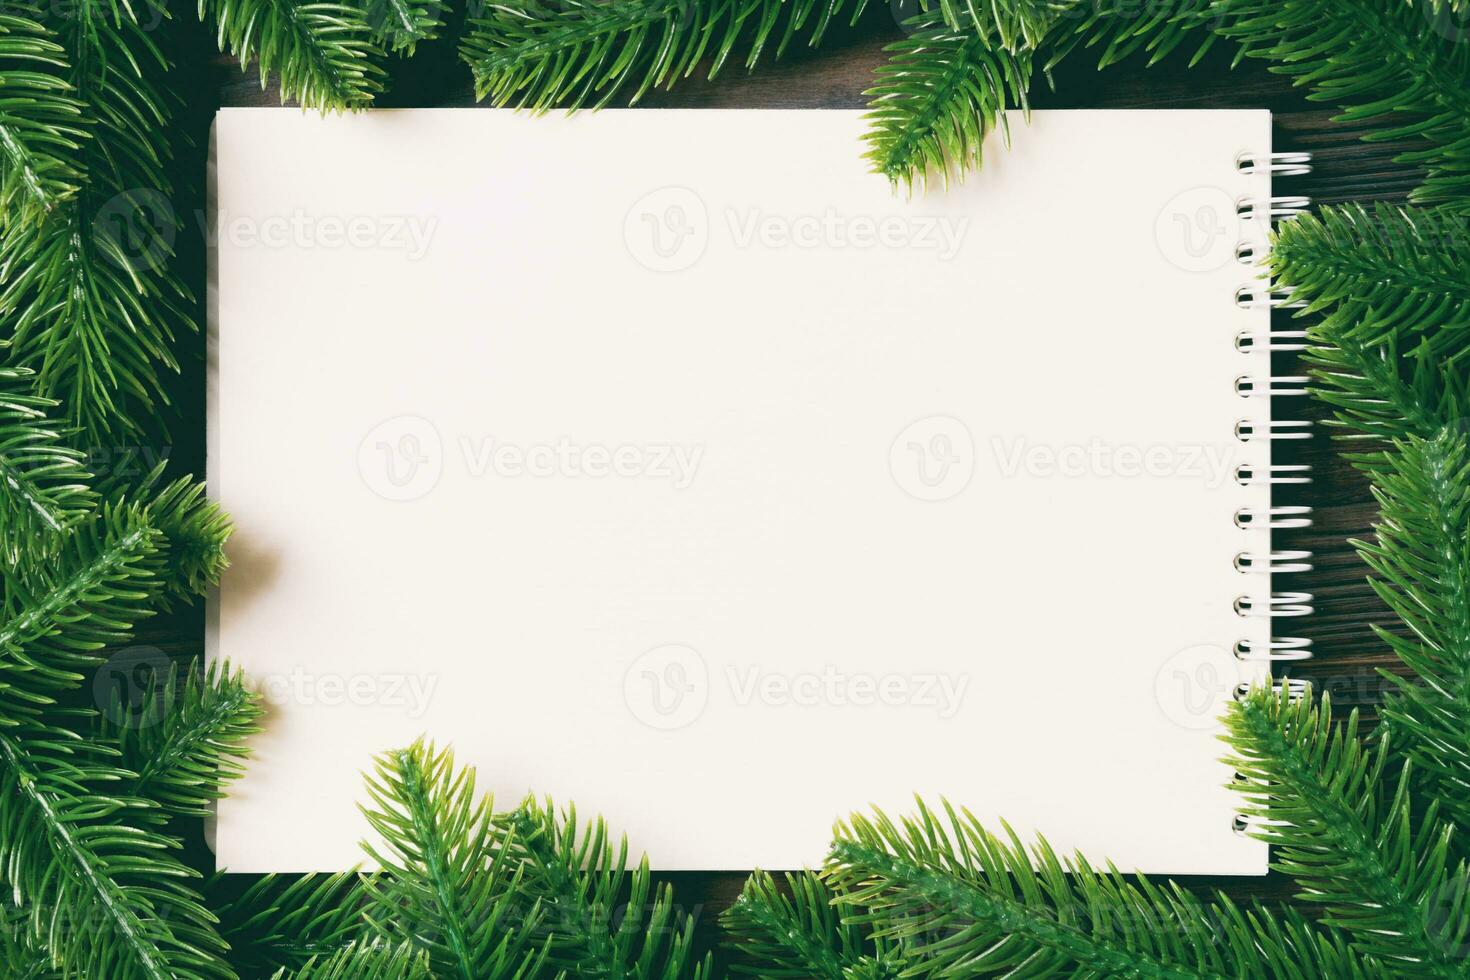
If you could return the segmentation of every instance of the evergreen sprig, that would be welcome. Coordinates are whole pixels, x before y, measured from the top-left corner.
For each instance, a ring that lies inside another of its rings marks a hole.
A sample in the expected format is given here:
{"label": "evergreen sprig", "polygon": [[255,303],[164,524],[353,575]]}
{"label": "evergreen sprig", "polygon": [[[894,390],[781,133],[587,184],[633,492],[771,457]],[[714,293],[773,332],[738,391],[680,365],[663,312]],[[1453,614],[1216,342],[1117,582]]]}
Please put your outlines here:
{"label": "evergreen sprig", "polygon": [[870,937],[852,920],[853,908],[839,904],[839,898],[817,873],[809,871],[784,875],[784,888],[771,875],[758,870],[749,877],[739,897],[720,918],[730,946],[743,958],[732,966],[732,973],[782,980],[852,980],[859,978],[899,977],[907,964],[896,944]]}
{"label": "evergreen sprig", "polygon": [[98,652],[109,645],[128,641],[133,623],[151,614],[149,601],[160,589],[162,534],[147,522],[145,511],[135,505],[108,505],[89,522],[75,530],[45,571],[36,570],[28,577],[12,575],[5,579],[8,614],[0,624],[0,730],[36,721],[59,693],[79,686],[86,670],[102,662]]}
{"label": "evergreen sprig", "polygon": [[218,503],[206,497],[204,485],[188,477],[182,477],[167,484],[155,493],[153,489],[161,479],[163,470],[161,465],[144,479],[136,493],[146,499],[150,523],[159,529],[168,544],[161,573],[164,587],[158,601],[161,608],[169,608],[175,601],[189,602],[217,583],[228,563],[224,548],[233,530],[233,524]]}
{"label": "evergreen sprig", "polygon": [[1319,332],[1369,348],[1392,340],[1406,349],[1423,340],[1434,359],[1450,364],[1470,346],[1470,216],[1447,209],[1401,208],[1381,203],[1372,208],[1356,205],[1329,207],[1284,224],[1276,234],[1270,256],[1272,273],[1278,282],[1291,287],[1293,300],[1305,304],[1300,316],[1322,316]]}
{"label": "evergreen sprig", "polygon": [[373,806],[363,810],[381,842],[364,842],[367,853],[384,871],[367,879],[368,921],[385,945],[410,942],[427,955],[436,976],[474,978],[566,976],[631,980],[700,980],[710,968],[692,952],[693,920],[676,908],[670,886],[653,887],[646,857],[630,872],[626,839],[614,846],[602,820],[580,826],[573,808],[562,814],[532,798],[507,813],[495,813],[491,798],[476,794],[474,769],[456,769],[452,752],[422,741],[380,757],[367,785]]}
{"label": "evergreen sprig", "polygon": [[1372,473],[1386,464],[1395,441],[1429,438],[1446,425],[1455,426],[1470,414],[1470,395],[1462,360],[1470,337],[1470,282],[1466,270],[1470,249],[1465,216],[1445,209],[1403,209],[1382,205],[1370,210],[1356,205],[1330,209],[1286,223],[1275,233],[1270,260],[1271,276],[1302,305],[1296,316],[1308,319],[1309,360],[1318,383],[1315,394],[1335,409],[1335,420],[1349,442],[1349,458]]}
{"label": "evergreen sprig", "polygon": [[895,183],[921,181],[936,173],[947,179],[979,166],[985,136],[998,127],[1008,136],[1005,108],[1015,103],[1025,110],[1032,69],[1030,49],[1014,52],[990,43],[983,35],[952,27],[938,9],[914,16],[905,25],[908,36],[886,47],[891,60],[876,71],[876,84],[865,93],[870,99],[867,157],[875,169]]}
{"label": "evergreen sprig", "polygon": [[1228,760],[1240,775],[1236,786],[1247,800],[1242,812],[1251,834],[1273,846],[1272,865],[1296,878],[1303,899],[1323,906],[1323,921],[1347,932],[1354,947],[1395,969],[1423,976],[1462,976],[1465,968],[1463,953],[1470,938],[1470,919],[1463,914],[1470,884],[1464,864],[1453,864],[1449,850],[1455,827],[1438,819],[1438,801],[1430,801],[1421,813],[1414,812],[1409,769],[1395,777],[1389,769],[1389,737],[1360,738],[1356,710],[1343,725],[1333,726],[1329,698],[1324,694],[1320,704],[1267,688],[1233,704],[1227,723],[1232,754]]}
{"label": "evergreen sprig", "polygon": [[154,804],[119,789],[136,775],[120,766],[117,750],[101,739],[84,739],[76,733],[88,713],[58,708],[57,696],[78,686],[105,646],[127,640],[133,623],[150,613],[149,600],[161,587],[158,575],[164,541],[141,506],[120,504],[103,507],[92,520],[73,530],[47,572],[6,578],[8,615],[0,627],[0,877],[23,902],[34,933],[51,955],[51,965],[68,975],[151,978],[228,976],[211,916],[188,881],[197,876],[171,853],[177,842],[142,826]]}
{"label": "evergreen sprig", "polygon": [[1247,56],[1271,60],[1273,71],[1289,75],[1315,90],[1309,97],[1344,107],[1338,121],[1374,124],[1370,142],[1415,141],[1422,147],[1399,156],[1398,161],[1425,166],[1428,178],[1410,197],[1420,203],[1442,203],[1456,210],[1466,211],[1470,188],[1470,47],[1441,28],[1424,0],[1385,3],[1381,0],[1217,0],[1216,7],[1223,16],[1220,33],[1240,43]]}
{"label": "evergreen sprig", "polygon": [[235,895],[227,887],[227,875],[217,874],[206,883],[204,892],[219,917],[219,932],[230,948],[230,963],[244,976],[265,976],[302,969],[312,962],[325,960],[345,949],[375,949],[378,945],[367,939],[367,925],[364,915],[366,898],[361,877],[356,871],[338,874],[293,876],[265,875]]}
{"label": "evergreen sprig", "polygon": [[878,939],[900,944],[907,964],[903,975],[950,976],[1021,975],[1030,977],[1141,976],[1177,978],[1356,977],[1377,975],[1377,966],[1356,954],[1336,932],[1316,929],[1296,914],[1260,908],[1242,909],[1221,895],[1206,903],[1175,883],[1158,885],[1142,877],[1131,881],[1115,869],[1097,870],[1080,855],[1066,861],[1042,839],[1029,850],[1008,826],[1002,836],[986,830],[974,816],[945,804],[939,813],[919,801],[917,814],[896,823],[881,811],[852,817],[838,826],[824,873],[848,924],[860,925]]}
{"label": "evergreen sprig", "polygon": [[89,486],[83,454],[63,444],[60,425],[46,415],[56,407],[55,401],[31,393],[32,371],[0,368],[0,563],[14,567],[23,558],[38,560],[53,554],[64,533],[93,510],[96,496]]}
{"label": "evergreen sprig", "polygon": [[1343,436],[1349,447],[1345,457],[1372,473],[1382,468],[1389,457],[1393,440],[1430,436],[1442,427],[1467,417],[1466,408],[1470,403],[1463,373],[1450,372],[1420,348],[1402,352],[1399,340],[1392,338],[1380,345],[1366,345],[1346,337],[1335,335],[1330,327],[1321,325],[1307,331],[1313,343],[1308,356],[1317,383],[1312,394],[1334,409],[1334,424],[1345,430]]}
{"label": "evergreen sprig", "polygon": [[[263,87],[273,75],[278,80],[281,100],[296,100],[305,106],[329,111],[366,107],[382,88],[383,68],[375,61],[381,52],[373,38],[382,37],[406,47],[406,36],[386,8],[374,23],[366,3],[299,3],[294,0],[199,0],[199,17],[215,24],[220,48],[238,58],[243,69],[254,61]],[[424,18],[434,8],[431,4],[403,0],[398,5],[410,10],[410,32],[430,29]]]}
{"label": "evergreen sprig", "polygon": [[1406,746],[1426,791],[1457,827],[1470,827],[1470,451],[1465,432],[1447,428],[1429,439],[1410,438],[1391,455],[1373,490],[1381,511],[1375,540],[1352,542],[1373,573],[1372,587],[1408,628],[1407,634],[1374,626],[1375,633],[1412,671],[1411,679],[1389,674],[1398,690],[1382,710],[1397,740]]}
{"label": "evergreen sprig", "polygon": [[367,782],[372,807],[362,810],[381,841],[364,843],[364,849],[384,871],[366,881],[368,901],[367,922],[387,945],[411,942],[427,956],[436,976],[486,980],[534,975],[546,957],[546,945],[534,938],[541,925],[541,906],[521,893],[521,872],[511,859],[494,820],[492,800],[476,795],[473,769],[456,770],[452,750],[438,750],[422,740],[407,748],[382,755]]}
{"label": "evergreen sprig", "polygon": [[1160,3],[1141,3],[1136,0],[1091,0],[1085,3],[1070,2],[1060,15],[1062,21],[1046,42],[1048,71],[1073,51],[1098,48],[1098,68],[1105,68],[1141,54],[1146,56],[1146,65],[1153,66],[1196,39],[1189,62],[1192,67],[1213,47],[1219,36],[1214,29],[1224,23],[1229,10],[1218,0],[1170,0]]}
{"label": "evergreen sprig", "polygon": [[[0,239],[0,320],[12,329],[14,363],[35,369],[37,393],[60,401],[66,419],[88,449],[111,445],[121,434],[137,434],[164,402],[159,373],[179,370],[172,349],[173,337],[192,326],[185,308],[190,293],[169,267],[179,221],[165,169],[170,156],[166,136],[173,100],[158,84],[169,65],[130,5],[117,0],[75,0],[60,13],[59,33],[69,60],[63,76],[68,87],[86,104],[89,135],[77,157],[85,178],[80,189],[41,220],[20,223]],[[162,18],[167,11],[147,0],[138,10]]]}
{"label": "evergreen sprig", "polygon": [[242,675],[219,664],[189,665],[181,672],[176,663],[146,679],[135,704],[123,705],[118,699],[106,706],[99,738],[117,745],[121,765],[133,774],[124,782],[126,795],[151,800],[159,806],[147,816],[160,823],[175,817],[206,817],[226,784],[243,775],[247,738],[257,731],[263,712],[258,696],[248,688]]}
{"label": "evergreen sprig", "polygon": [[38,221],[77,190],[81,174],[78,153],[87,134],[82,125],[83,104],[76,99],[63,75],[68,63],[65,52],[33,6],[12,3],[0,15],[0,121],[0,229],[23,227]]}
{"label": "evergreen sprig", "polygon": [[225,946],[213,929],[213,918],[190,883],[198,875],[175,857],[176,842],[160,833],[138,828],[129,817],[147,802],[114,794],[105,789],[129,778],[102,742],[82,740],[64,727],[39,720],[0,730],[0,865],[5,883],[26,905],[31,932],[48,952],[51,967],[66,976],[161,980],[231,976],[223,957]]}
{"label": "evergreen sprig", "polygon": [[764,51],[774,46],[777,57],[795,40],[818,45],[831,25],[844,19],[854,24],[867,0],[730,0],[718,3],[680,0],[511,0],[488,5],[471,19],[461,43],[461,56],[473,70],[477,96],[496,104],[544,110],[556,105],[602,107],[619,96],[632,105],[657,86],[671,87],[708,60],[707,77],[714,77],[738,51],[747,69],[755,66]]}
{"label": "evergreen sprig", "polygon": [[615,841],[601,817],[580,824],[574,805],[559,813],[550,800],[538,801],[533,797],[495,821],[506,851],[516,863],[520,876],[517,890],[524,901],[534,901],[543,914],[550,962],[573,976],[633,980],[674,980],[705,977],[710,969],[693,952],[693,919],[676,906],[671,885],[653,886],[646,855],[631,865],[626,836]]}

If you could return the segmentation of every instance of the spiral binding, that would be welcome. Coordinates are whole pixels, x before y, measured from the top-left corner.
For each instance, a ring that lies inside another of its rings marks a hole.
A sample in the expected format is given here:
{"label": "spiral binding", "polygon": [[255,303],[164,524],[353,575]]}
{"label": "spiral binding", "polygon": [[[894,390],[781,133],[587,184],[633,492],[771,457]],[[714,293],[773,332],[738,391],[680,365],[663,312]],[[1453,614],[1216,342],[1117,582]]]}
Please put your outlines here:
{"label": "spiral binding", "polygon": [[[1234,600],[1234,612],[1241,618],[1287,619],[1309,615],[1315,610],[1310,592],[1267,592],[1263,594],[1242,594]],[[1264,641],[1241,638],[1232,647],[1237,660],[1247,663],[1270,663],[1306,660],[1313,656],[1310,638],[1273,636]],[[1270,575],[1310,571],[1312,554],[1308,551],[1271,550],[1263,553],[1242,550],[1235,555],[1234,566],[1241,574]],[[1235,512],[1234,522],[1240,529],[1301,529],[1312,525],[1312,507],[1274,505],[1267,507],[1242,507]],[[1236,210],[1242,220],[1290,221],[1310,208],[1311,199],[1298,196],[1241,197]],[[1243,444],[1310,438],[1313,422],[1306,420],[1239,420],[1234,435]],[[1242,154],[1236,160],[1236,170],[1242,174],[1301,175],[1311,172],[1311,153],[1296,153]],[[1244,486],[1310,483],[1312,478],[1310,465],[1247,464],[1234,471],[1237,484]],[[1235,347],[1241,354],[1303,350],[1306,345],[1305,331],[1268,329],[1264,332],[1246,331],[1236,336]],[[1235,392],[1243,398],[1304,396],[1309,379],[1302,376],[1269,376],[1261,379],[1244,374],[1235,381]],[[1237,290],[1233,301],[1243,309],[1295,308],[1304,305],[1293,299],[1291,288],[1251,282]],[[1306,681],[1287,679],[1273,682],[1273,689],[1295,699],[1306,694]],[[1255,264],[1263,249],[1257,242],[1244,241],[1235,249],[1241,263]],[[1251,686],[1242,683],[1233,694],[1239,700]]]}
{"label": "spiral binding", "polygon": [[1298,351],[1306,349],[1306,331],[1288,330],[1269,330],[1262,336],[1252,331],[1244,331],[1237,335],[1235,342],[1237,350],[1243,353],[1249,353],[1258,349],[1264,349],[1269,352],[1286,351]]}
{"label": "spiral binding", "polygon": [[1248,175],[1253,175],[1262,171],[1281,176],[1305,175],[1311,172],[1312,154],[1304,152],[1271,153],[1264,156],[1266,166],[1262,167],[1255,154],[1247,152],[1239,155],[1236,160],[1237,172]]}

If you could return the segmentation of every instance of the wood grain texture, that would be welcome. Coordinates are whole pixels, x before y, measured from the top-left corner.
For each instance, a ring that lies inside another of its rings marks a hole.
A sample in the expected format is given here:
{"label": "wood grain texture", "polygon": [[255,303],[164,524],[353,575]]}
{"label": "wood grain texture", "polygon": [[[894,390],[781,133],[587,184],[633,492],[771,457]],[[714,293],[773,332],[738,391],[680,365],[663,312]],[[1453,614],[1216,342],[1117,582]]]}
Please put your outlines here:
{"label": "wood grain texture", "polygon": [[[1151,70],[1134,61],[1099,73],[1084,56],[1075,56],[1056,74],[1054,91],[1039,85],[1032,102],[1037,108],[1270,108],[1275,114],[1275,149],[1312,151],[1317,167],[1310,176],[1280,181],[1279,192],[1308,194],[1322,203],[1377,199],[1402,201],[1420,177],[1415,170],[1392,162],[1401,146],[1362,143],[1363,126],[1333,123],[1331,110],[1306,100],[1300,90],[1256,61],[1232,69],[1224,51],[1214,51],[1192,71],[1177,57]],[[1366,585],[1365,571],[1346,539],[1369,534],[1375,514],[1364,480],[1336,456],[1332,442],[1320,425],[1313,440],[1287,444],[1286,462],[1308,461],[1316,467],[1316,483],[1280,501],[1315,505],[1317,524],[1308,531],[1282,533],[1280,546],[1316,551],[1316,570],[1277,585],[1314,592],[1319,612],[1299,630],[1315,640],[1318,657],[1299,673],[1329,686],[1340,703],[1372,705],[1382,689],[1372,672],[1393,662],[1368,628],[1370,623],[1390,624],[1391,617]],[[899,36],[888,10],[878,7],[854,30],[834,32],[820,51],[801,51],[749,73],[732,69],[715,81],[695,80],[648,98],[645,105],[679,107],[860,108],[874,68],[884,60],[883,46]],[[411,62],[394,61],[385,106],[474,106],[468,71],[458,64],[450,42],[426,44]],[[679,873],[665,876],[676,885],[680,901],[698,920],[701,940],[714,941],[717,915],[739,893],[743,873]],[[276,93],[222,57],[197,66],[200,86],[220,106],[276,105]],[[197,465],[201,450],[202,387],[195,366],[187,370],[179,400],[182,418],[174,445],[180,463]],[[181,653],[200,649],[202,624],[198,609],[158,621],[149,632],[160,646]],[[1264,880],[1190,879],[1192,885],[1219,887],[1237,897],[1285,898],[1290,883],[1274,874]],[[1323,407],[1312,402],[1278,410],[1278,417],[1323,418]],[[1301,373],[1292,355],[1278,355],[1277,373]],[[206,126],[208,114],[196,114],[192,124]]]}

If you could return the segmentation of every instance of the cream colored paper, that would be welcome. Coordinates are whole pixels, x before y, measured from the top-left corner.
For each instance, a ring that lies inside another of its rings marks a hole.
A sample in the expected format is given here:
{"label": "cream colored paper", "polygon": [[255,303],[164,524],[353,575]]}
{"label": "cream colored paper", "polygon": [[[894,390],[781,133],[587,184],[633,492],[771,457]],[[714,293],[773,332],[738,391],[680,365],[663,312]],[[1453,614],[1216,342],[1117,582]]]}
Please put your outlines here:
{"label": "cream colored paper", "polygon": [[224,110],[217,121],[209,487],[236,519],[230,567],[211,612],[210,652],[246,669],[272,703],[248,772],[218,809],[218,863],[235,872],[337,870],[362,860],[361,775],[375,754],[430,732],[509,807],[529,790],[603,814],[661,869],[791,868],[822,861],[834,819],[874,804],[905,813],[916,791],[1126,868],[1161,873],[1264,873],[1266,849],[1235,834],[1216,715],[1236,684],[1256,675],[1227,652],[1237,638],[1265,639],[1264,620],[1239,618],[1231,601],[1268,592],[1267,580],[1235,571],[1233,556],[1270,543],[1232,523],[1237,508],[1268,504],[1266,488],[1238,485],[1235,466],[1267,461],[1266,444],[1235,441],[1236,420],[1269,418],[1269,402],[1236,395],[1236,377],[1267,374],[1267,355],[1237,352],[1236,334],[1267,327],[1266,314],[1232,302],[1251,272],[1235,259],[1235,243],[1262,230],[1235,217],[1236,199],[1269,193],[1269,178],[1237,172],[1237,154],[1270,151],[1270,115],[1252,111],[1038,112],[961,185],[907,199],[864,168],[856,111],[626,111],[539,120],[490,110],[410,110],[324,118],[288,110]]}

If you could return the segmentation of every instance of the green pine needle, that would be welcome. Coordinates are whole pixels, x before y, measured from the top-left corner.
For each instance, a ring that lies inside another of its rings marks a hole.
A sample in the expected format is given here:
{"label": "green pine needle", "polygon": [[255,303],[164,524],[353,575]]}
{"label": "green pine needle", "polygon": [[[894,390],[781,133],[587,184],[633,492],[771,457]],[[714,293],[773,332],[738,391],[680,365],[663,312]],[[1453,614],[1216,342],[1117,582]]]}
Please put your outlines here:
{"label": "green pine needle", "polygon": [[375,45],[385,50],[412,56],[419,42],[435,40],[443,27],[448,11],[447,0],[367,0],[367,14]]}
{"label": "green pine needle", "polygon": [[[958,0],[941,0],[936,6],[912,16],[903,26],[907,37],[887,47],[890,61],[876,69],[876,85],[865,93],[870,102],[867,156],[876,171],[911,187],[937,175],[948,181],[982,165],[982,140],[999,123],[1009,142],[1005,107],[1025,109],[1038,51],[1046,51],[1046,74],[1072,50],[1101,45],[1100,65],[1105,66],[1143,49],[1152,65],[1177,49],[1186,39],[1210,24],[1211,0],[1189,0],[1140,8],[1134,0],[994,0],[960,7]],[[1211,45],[1214,36],[1206,32],[1193,57],[1197,61]]]}
{"label": "green pine needle", "polygon": [[852,980],[857,977],[898,977],[906,964],[891,943],[870,941],[861,929],[845,919],[835,903],[836,896],[819,875],[809,871],[784,876],[784,890],[771,875],[757,870],[747,880],[741,894],[720,918],[731,945],[745,960],[732,965],[732,973],[782,980]]}
{"label": "green pine needle", "polygon": [[1407,749],[1428,792],[1458,827],[1470,827],[1470,451],[1465,432],[1446,429],[1430,439],[1409,439],[1390,457],[1373,490],[1381,510],[1375,542],[1352,541],[1375,576],[1373,588],[1409,629],[1409,636],[1375,627],[1375,632],[1414,673],[1412,680],[1390,675],[1399,688],[1383,709],[1397,742]]}
{"label": "green pine needle", "polygon": [[28,917],[24,909],[12,907],[4,899],[0,899],[0,975],[13,980],[53,980],[59,975],[50,968],[50,958],[41,947],[29,925]]}
{"label": "green pine needle", "polygon": [[373,41],[374,31],[365,5],[332,3],[298,3],[293,0],[199,0],[200,20],[212,20],[217,28],[219,48],[237,57],[243,69],[253,60],[257,65],[263,87],[273,74],[278,77],[282,101],[295,100],[305,107],[327,110],[344,110],[366,107],[382,88],[383,69],[373,60],[382,53]]}
{"label": "green pine needle", "polygon": [[81,124],[83,110],[63,76],[67,63],[65,52],[42,22],[36,9],[25,4],[11,4],[0,16],[0,123],[0,228],[25,226],[39,220],[76,191],[80,180],[78,153],[87,133]]}
{"label": "green pine needle", "polygon": [[935,173],[946,180],[980,165],[983,139],[998,125],[1005,131],[1007,104],[1026,108],[1026,93],[1032,72],[1030,51],[1013,54],[975,33],[957,30],[948,25],[938,10],[917,15],[904,24],[909,36],[886,47],[891,61],[876,71],[877,84],[865,93],[870,100],[867,160],[894,183],[922,183]]}
{"label": "green pine needle", "polygon": [[514,0],[490,5],[470,19],[460,52],[474,73],[477,96],[498,105],[544,110],[557,105],[602,107],[624,93],[628,104],[636,104],[646,92],[660,86],[670,87],[694,72],[700,61],[709,60],[708,77],[714,77],[738,50],[747,69],[755,66],[764,50],[774,45],[777,57],[798,37],[815,46],[850,5],[849,23],[855,23],[867,0],[731,0],[722,4],[687,0]]}
{"label": "green pine needle", "polygon": [[1426,166],[1428,178],[1410,197],[1419,204],[1443,203],[1457,210],[1466,211],[1470,193],[1470,46],[1447,34],[1426,10],[1424,0],[1217,0],[1215,9],[1222,19],[1220,33],[1241,43],[1247,56],[1271,60],[1273,71],[1289,75],[1314,89],[1309,98],[1343,106],[1339,121],[1376,124],[1369,141],[1416,141],[1427,145],[1398,157],[1398,161]]}
{"label": "green pine needle", "polygon": [[710,966],[697,960],[693,951],[694,920],[676,907],[671,885],[654,887],[646,855],[631,870],[626,836],[615,844],[602,818],[580,825],[574,806],[558,814],[552,802],[528,798],[520,807],[496,820],[505,848],[518,863],[520,900],[538,902],[551,935],[550,961],[577,977],[637,980],[673,980],[706,977]]}
{"label": "green pine needle", "polygon": [[151,614],[151,603],[161,590],[162,538],[138,507],[111,504],[71,533],[57,557],[29,576],[10,576],[6,580],[8,614],[0,622],[0,731],[32,719],[60,693],[80,685],[85,670],[97,664],[101,648],[129,640],[133,623]]}
{"label": "green pine needle", "polygon": [[0,368],[0,562],[14,567],[22,558],[40,560],[53,555],[63,534],[93,510],[96,496],[87,485],[90,475],[84,468],[82,453],[62,445],[59,425],[46,417],[57,403],[29,393],[31,371]]}
{"label": "green pine needle", "polygon": [[1290,911],[1239,908],[1221,895],[1207,905],[1175,883],[1157,885],[1142,877],[1130,881],[1115,869],[1096,870],[1081,856],[1062,860],[1043,839],[1029,851],[1008,826],[1003,837],[987,831],[974,816],[945,804],[942,816],[920,802],[917,815],[895,823],[880,811],[839,823],[824,873],[848,924],[868,929],[875,938],[899,943],[912,965],[905,975],[960,977],[1000,975],[1046,978],[1133,976],[1176,980],[1270,978],[1351,978],[1380,975],[1375,965],[1352,952],[1335,932],[1315,929]]}
{"label": "green pine needle", "polygon": [[1438,805],[1431,801],[1420,815],[1411,808],[1409,772],[1394,780],[1385,770],[1390,757],[1387,738],[1360,739],[1356,710],[1343,725],[1333,725],[1329,700],[1325,695],[1319,708],[1308,698],[1293,699],[1288,692],[1263,688],[1232,704],[1226,726],[1233,755],[1227,760],[1240,774],[1235,786],[1246,798],[1242,814],[1252,835],[1272,845],[1272,866],[1296,879],[1302,899],[1322,905],[1323,922],[1346,931],[1355,949],[1407,974],[1429,977],[1463,976],[1465,950],[1470,942],[1470,920],[1461,912],[1470,896],[1470,879],[1463,864],[1451,866],[1449,849],[1454,827],[1437,819]]}
{"label": "green pine needle", "polygon": [[111,703],[103,713],[106,720],[97,735],[118,748],[121,766],[135,774],[123,784],[125,795],[148,799],[159,805],[148,816],[160,824],[174,817],[205,817],[211,813],[214,802],[223,797],[223,786],[243,775],[247,739],[259,730],[258,722],[264,713],[257,696],[246,685],[242,675],[215,664],[186,666],[181,678],[178,664],[172,664],[167,675],[148,677],[136,706]]}
{"label": "green pine needle", "polygon": [[1393,440],[1430,436],[1446,424],[1459,424],[1467,415],[1470,398],[1463,375],[1446,371],[1420,348],[1401,355],[1396,339],[1378,346],[1367,346],[1320,327],[1307,332],[1313,344],[1308,355],[1317,383],[1312,394],[1335,409],[1333,423],[1347,430],[1344,438],[1354,447],[1345,457],[1371,473],[1383,467]]}
{"label": "green pine needle", "polygon": [[[165,587],[159,604],[166,609],[173,600],[190,601],[218,583],[228,562],[223,548],[233,531],[233,524],[218,503],[206,497],[204,485],[188,477],[183,477],[165,486],[149,499],[146,506],[149,522],[161,531],[168,546],[162,573]],[[161,465],[144,480],[139,495],[144,498],[162,473]]]}
{"label": "green pine needle", "polygon": [[[1049,53],[1046,66],[1048,72],[1070,53],[1079,49],[1100,48],[1098,67],[1105,68],[1141,53],[1147,55],[1146,66],[1153,66],[1176,51],[1200,32],[1204,31],[1188,62],[1192,67],[1212,48],[1217,36],[1208,29],[1220,23],[1217,0],[1173,0],[1161,3],[1141,3],[1137,0],[1096,0],[1083,4],[1070,0],[1063,24],[1048,39]],[[1079,25],[1073,26],[1078,17],[1084,18]]]}
{"label": "green pine needle", "polygon": [[1314,394],[1334,408],[1335,420],[1357,444],[1348,458],[1371,472],[1383,467],[1393,441],[1430,437],[1446,424],[1458,425],[1470,409],[1463,358],[1470,345],[1470,230],[1466,217],[1447,209],[1401,209],[1381,205],[1371,211],[1356,205],[1332,208],[1284,224],[1276,234],[1270,262],[1274,280],[1305,305],[1297,316],[1321,318],[1307,328],[1312,345],[1307,355],[1319,384]]}
{"label": "green pine needle", "polygon": [[552,974],[625,980],[701,980],[710,967],[692,954],[693,920],[676,909],[670,887],[653,888],[646,859],[629,872],[626,840],[614,847],[601,820],[581,828],[573,810],[559,816],[551,805],[529,799],[514,811],[496,815],[491,798],[477,796],[473,769],[456,770],[452,753],[422,741],[380,757],[367,785],[373,806],[363,810],[382,843],[366,842],[363,847],[384,871],[367,880],[369,922],[386,945],[410,941],[429,956],[436,976],[488,979]]}
{"label": "green pine needle", "polygon": [[369,980],[435,980],[425,955],[416,952],[409,943],[397,947],[387,948],[356,944],[331,955],[311,960],[295,972],[279,971],[274,975],[274,980]]}
{"label": "green pine needle", "polygon": [[522,894],[522,880],[493,821],[491,799],[477,796],[473,769],[455,770],[453,754],[420,740],[410,747],[381,755],[367,785],[373,806],[362,809],[382,843],[364,843],[364,850],[384,871],[366,880],[369,926],[389,946],[409,941],[429,957],[436,977],[472,980],[497,980],[533,974],[545,960],[545,945],[534,938],[541,921],[541,908]]}
{"label": "green pine needle", "polygon": [[328,958],[363,937],[366,930],[365,899],[361,876],[354,871],[329,875],[313,874],[298,876],[265,875],[237,895],[226,894],[227,877],[219,873],[206,884],[205,893],[218,914],[220,935],[229,944],[231,964],[244,976],[262,976],[299,969],[314,959]]}
{"label": "green pine needle", "polygon": [[131,825],[127,816],[144,804],[91,788],[117,784],[129,775],[112,764],[104,748],[55,725],[30,722],[19,728],[0,729],[0,879],[29,910],[30,931],[50,954],[50,966],[67,977],[105,977],[109,980],[202,980],[232,976],[222,959],[225,946],[213,929],[213,920],[189,882],[197,875],[178,861],[173,840]]}
{"label": "green pine needle", "polygon": [[1292,299],[1307,304],[1300,315],[1325,314],[1321,332],[1367,347],[1395,340],[1404,350],[1424,340],[1432,357],[1449,363],[1470,348],[1470,216],[1447,209],[1400,208],[1381,203],[1370,210],[1358,204],[1324,208],[1318,213],[1284,223],[1276,234],[1269,260],[1275,281],[1293,290]]}
{"label": "green pine needle", "polygon": [[170,270],[174,237],[181,225],[164,170],[169,158],[167,135],[171,105],[158,84],[169,65],[131,10],[104,0],[81,0],[66,7],[60,35],[72,63],[65,76],[77,96],[87,102],[91,135],[79,154],[87,175],[81,189],[41,221],[24,222],[0,240],[0,315],[13,329],[13,361],[36,370],[38,394],[58,400],[83,449],[109,447],[122,434],[139,432],[164,402],[159,374],[179,370],[171,346],[176,333],[193,327],[187,311],[189,292]]}
{"label": "green pine needle", "polygon": [[1018,54],[1023,50],[1034,51],[1055,25],[1058,16],[1082,6],[1079,0],[962,0],[938,0],[937,8],[946,24],[953,29],[965,29],[989,39],[997,39],[1002,49]]}

